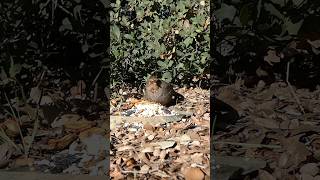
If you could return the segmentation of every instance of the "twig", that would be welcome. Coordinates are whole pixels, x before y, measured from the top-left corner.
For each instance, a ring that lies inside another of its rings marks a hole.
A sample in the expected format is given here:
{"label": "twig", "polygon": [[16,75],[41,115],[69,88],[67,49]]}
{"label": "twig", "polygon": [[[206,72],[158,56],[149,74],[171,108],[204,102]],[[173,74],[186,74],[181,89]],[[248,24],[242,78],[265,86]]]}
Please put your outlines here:
{"label": "twig", "polygon": [[[39,98],[37,103],[37,107],[35,117],[36,118],[34,124],[34,126],[32,132],[31,138],[27,148],[26,149],[27,154],[28,154],[32,144],[33,144],[34,139],[38,129],[39,123],[39,114],[40,104],[42,99],[43,93],[43,89],[41,89],[40,97]],[[45,70],[44,70],[41,75],[39,82],[37,85],[38,89],[43,80],[44,76],[46,72]]]}
{"label": "twig", "polygon": [[10,109],[14,118],[14,119],[18,125],[19,134],[22,142],[22,145],[24,149],[24,152],[26,155],[25,146],[26,148],[25,143],[22,133],[21,128],[21,124],[18,122],[21,122],[19,118],[18,120],[18,117],[17,117],[12,105],[5,92],[4,93],[5,97],[7,102],[8,102]]}
{"label": "twig", "polygon": [[92,87],[94,85],[102,72],[105,68],[106,67],[102,67],[98,73],[97,74],[91,85]]}
{"label": "twig", "polygon": [[97,102],[98,90],[98,83],[95,83],[94,94],[93,101],[96,102]]}
{"label": "twig", "polygon": [[287,83],[291,93],[292,94],[300,109],[303,114],[304,116],[305,114],[305,113],[304,109],[301,104],[301,102],[295,93],[293,88],[289,81],[290,64],[290,60],[287,64],[286,80],[286,84]]}
{"label": "twig", "polygon": [[33,129],[30,141],[28,145],[28,147],[26,147],[26,153],[29,154],[29,151],[32,145],[36,134],[39,126],[39,114],[40,104],[43,94],[43,88],[41,91],[40,97],[38,101],[36,112],[36,118],[35,120]]}
{"label": "twig", "polygon": [[57,4],[58,7],[66,13],[70,15],[72,18],[73,16],[74,15],[62,6],[59,4]]}
{"label": "twig", "polygon": [[270,145],[258,144],[244,143],[230,142],[216,141],[211,142],[214,144],[226,144],[230,145],[243,146],[255,148],[267,148],[278,149],[282,147],[279,145]]}

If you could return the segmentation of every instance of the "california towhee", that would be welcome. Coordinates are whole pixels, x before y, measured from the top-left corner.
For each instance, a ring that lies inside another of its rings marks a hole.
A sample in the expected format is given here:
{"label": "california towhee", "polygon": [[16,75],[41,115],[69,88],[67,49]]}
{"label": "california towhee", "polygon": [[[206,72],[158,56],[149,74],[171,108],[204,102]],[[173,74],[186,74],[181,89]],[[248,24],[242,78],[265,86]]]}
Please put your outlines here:
{"label": "california towhee", "polygon": [[159,103],[165,106],[170,106],[176,104],[178,100],[179,101],[184,99],[182,95],[178,93],[173,90],[173,86],[171,84],[157,78],[157,77],[153,75],[151,76],[150,76],[146,83],[145,91],[144,96],[146,99],[154,102]]}

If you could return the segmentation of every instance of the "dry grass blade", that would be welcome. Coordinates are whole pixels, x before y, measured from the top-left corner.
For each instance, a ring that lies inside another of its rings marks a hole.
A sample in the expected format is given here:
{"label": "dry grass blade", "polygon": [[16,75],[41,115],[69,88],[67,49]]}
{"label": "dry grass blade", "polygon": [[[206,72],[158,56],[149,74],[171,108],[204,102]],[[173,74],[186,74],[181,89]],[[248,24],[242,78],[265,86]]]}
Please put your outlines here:
{"label": "dry grass blade", "polygon": [[20,148],[17,146],[16,145],[6,134],[2,127],[0,127],[0,142],[1,140],[0,144],[7,142],[10,143],[14,148],[15,146],[15,149],[20,151]]}
{"label": "dry grass blade", "polygon": [[22,133],[21,129],[20,125],[21,127],[21,122],[19,118],[17,117],[12,105],[5,92],[4,93],[5,97],[7,102],[8,102],[11,112],[14,117],[14,118],[17,122],[18,119],[18,128],[20,136],[24,150],[24,153],[26,153],[25,149],[26,145],[25,147],[25,143]]}
{"label": "dry grass blade", "polygon": [[305,114],[304,108],[303,108],[299,99],[295,93],[293,88],[289,81],[290,64],[290,60],[287,64],[286,80],[287,85],[288,84],[290,91],[297,103],[300,109],[303,114],[304,116]]}

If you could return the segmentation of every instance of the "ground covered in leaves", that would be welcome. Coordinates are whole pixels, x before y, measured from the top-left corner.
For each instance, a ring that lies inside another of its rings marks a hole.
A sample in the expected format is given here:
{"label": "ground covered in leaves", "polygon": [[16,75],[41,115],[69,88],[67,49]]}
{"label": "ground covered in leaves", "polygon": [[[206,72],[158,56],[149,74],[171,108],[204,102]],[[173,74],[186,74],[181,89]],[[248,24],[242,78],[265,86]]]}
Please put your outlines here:
{"label": "ground covered in leaves", "polygon": [[185,100],[179,104],[167,108],[157,104],[133,98],[128,98],[122,101],[121,98],[111,100],[111,122],[110,126],[111,130],[110,169],[110,174],[113,179],[192,179],[210,179],[210,145],[209,126],[210,122],[209,101],[209,91],[197,88],[188,89],[183,88],[176,90],[185,97]]}
{"label": "ground covered in leaves", "polygon": [[234,125],[231,126],[223,132],[218,132],[213,138],[215,156],[216,164],[215,168],[218,179],[228,179],[232,177],[238,179],[283,179],[293,180],[298,179],[320,179],[319,163],[320,157],[320,137],[319,133],[320,113],[320,88],[312,92],[305,89],[297,89],[282,82],[273,83],[270,87],[266,87],[261,83],[254,89],[243,88],[240,81],[233,85],[223,87],[219,89],[218,98],[231,105],[237,110],[242,118]]}
{"label": "ground covered in leaves", "polygon": [[5,99],[1,105],[0,114],[0,168],[10,171],[17,171],[22,172],[29,171],[56,174],[65,174],[80,175],[87,174],[97,176],[107,176],[109,166],[108,151],[109,148],[108,133],[109,122],[107,116],[107,106],[105,102],[102,98],[94,98],[90,101],[85,93],[88,89],[84,81],[79,81],[75,86],[69,81],[64,81],[64,85],[57,88],[45,88],[38,86],[31,88],[30,93],[26,94],[26,100],[25,102],[18,98],[11,97],[3,91]]}

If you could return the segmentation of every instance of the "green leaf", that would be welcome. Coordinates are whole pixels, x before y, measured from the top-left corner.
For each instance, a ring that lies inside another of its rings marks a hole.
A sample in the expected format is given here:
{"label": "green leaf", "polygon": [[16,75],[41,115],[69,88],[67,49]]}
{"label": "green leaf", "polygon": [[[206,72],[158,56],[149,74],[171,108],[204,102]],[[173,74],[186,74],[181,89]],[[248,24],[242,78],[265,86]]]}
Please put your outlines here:
{"label": "green leaf", "polygon": [[100,0],[100,2],[105,6],[103,7],[108,8],[109,2],[108,0]]}
{"label": "green leaf", "polygon": [[287,19],[284,24],[285,28],[288,32],[289,35],[297,35],[300,28],[304,20],[303,19],[296,23],[292,23],[289,19]]}
{"label": "green leaf", "polygon": [[241,21],[242,25],[248,25],[249,19],[250,19],[250,15],[251,11],[250,12],[249,5],[247,4],[243,6],[240,11],[240,15],[239,19],[240,17],[240,23]]}
{"label": "green leaf", "polygon": [[11,62],[9,71],[9,75],[12,79],[13,78],[19,73],[20,73],[22,67],[21,64],[14,64],[14,62],[12,58],[11,57]]}
{"label": "green leaf", "polygon": [[133,36],[130,34],[126,34],[125,33],[124,38],[131,40],[134,40]]}
{"label": "green leaf", "polygon": [[184,64],[183,63],[179,63],[178,65],[177,63],[176,69],[185,69]]}
{"label": "green leaf", "polygon": [[137,13],[137,19],[141,20],[144,16],[144,9],[141,9],[137,10],[136,15]]}
{"label": "green leaf", "polygon": [[113,25],[111,31],[111,35],[115,40],[119,41],[120,39],[120,29],[117,25]]}
{"label": "green leaf", "polygon": [[124,26],[129,26],[130,25],[130,21],[129,23],[126,16],[122,16],[121,19],[121,20],[120,24]]}
{"label": "green leaf", "polygon": [[72,28],[73,30],[72,25],[68,18],[67,17],[62,20],[62,24],[59,29],[60,32],[66,30],[72,30]]}
{"label": "green leaf", "polygon": [[208,57],[208,53],[202,53],[200,62],[203,64],[206,64],[207,62]]}
{"label": "green leaf", "polygon": [[174,61],[173,60],[169,60],[168,65],[166,66],[171,67],[173,65]]}
{"label": "green leaf", "polygon": [[227,20],[232,21],[235,15],[236,15],[236,11],[237,11],[235,7],[231,5],[228,5],[224,3],[222,3],[220,9],[216,10],[214,14],[215,14],[217,18],[220,22],[224,20],[225,19],[229,19]]}
{"label": "green leaf", "polygon": [[163,79],[168,82],[171,82],[172,80],[172,74],[170,72],[166,72],[162,75],[162,79]]}
{"label": "green leaf", "polygon": [[157,60],[157,64],[161,67],[164,67],[165,65],[165,63],[164,62],[159,60],[158,62]]}
{"label": "green leaf", "polygon": [[274,7],[271,3],[265,3],[264,6],[265,10],[269,12],[270,12],[270,14],[275,16],[279,18],[281,20],[285,19],[284,18],[283,14],[281,14],[279,10]]}
{"label": "green leaf", "polygon": [[184,40],[183,44],[184,43],[187,48],[191,43],[192,45],[193,39],[194,38],[189,37],[188,37]]}
{"label": "green leaf", "polygon": [[6,84],[9,82],[8,79],[6,72],[5,72],[3,67],[1,67],[1,69],[0,78],[3,83]]}

